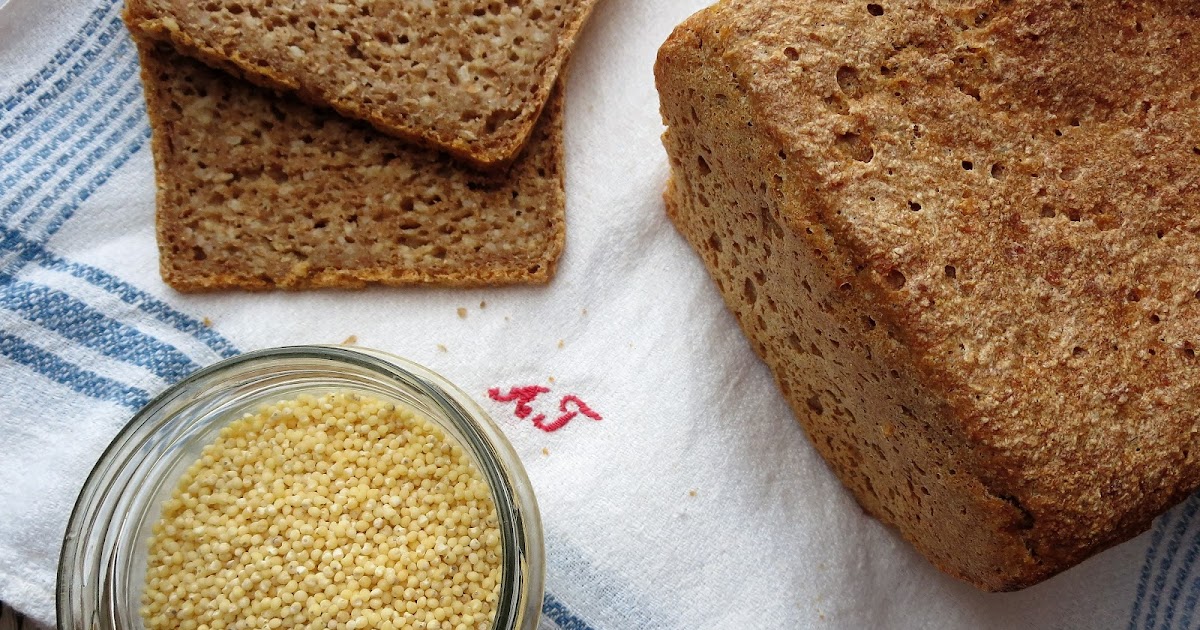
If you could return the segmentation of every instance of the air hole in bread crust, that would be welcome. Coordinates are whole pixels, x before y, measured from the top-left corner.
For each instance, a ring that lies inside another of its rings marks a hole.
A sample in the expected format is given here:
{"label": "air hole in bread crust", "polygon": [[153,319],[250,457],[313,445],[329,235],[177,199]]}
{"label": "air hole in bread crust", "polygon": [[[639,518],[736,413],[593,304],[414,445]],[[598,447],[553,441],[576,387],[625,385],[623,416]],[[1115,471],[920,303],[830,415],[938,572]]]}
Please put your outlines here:
{"label": "air hole in bread crust", "polygon": [[861,98],[862,93],[862,88],[858,72],[855,68],[848,66],[840,66],[836,72],[836,80],[840,89],[849,97],[853,99]]}
{"label": "air hole in bread crust", "polygon": [[857,133],[851,132],[838,134],[835,139],[835,146],[843,153],[847,156],[857,161],[865,163],[870,163],[874,157],[874,149],[868,139]]}

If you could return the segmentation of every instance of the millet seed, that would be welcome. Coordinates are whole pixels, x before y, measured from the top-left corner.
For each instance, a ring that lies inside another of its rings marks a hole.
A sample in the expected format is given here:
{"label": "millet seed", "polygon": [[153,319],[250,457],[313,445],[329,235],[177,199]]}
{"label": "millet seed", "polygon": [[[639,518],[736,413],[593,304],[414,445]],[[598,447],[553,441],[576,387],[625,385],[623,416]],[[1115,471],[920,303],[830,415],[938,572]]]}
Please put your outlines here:
{"label": "millet seed", "polygon": [[464,450],[439,427],[405,407],[355,392],[335,392],[318,397],[307,395],[269,405],[226,426],[183,476],[153,528],[141,614],[148,629],[196,630],[283,628],[468,630],[491,627],[501,579],[501,548],[497,517],[489,486]]}

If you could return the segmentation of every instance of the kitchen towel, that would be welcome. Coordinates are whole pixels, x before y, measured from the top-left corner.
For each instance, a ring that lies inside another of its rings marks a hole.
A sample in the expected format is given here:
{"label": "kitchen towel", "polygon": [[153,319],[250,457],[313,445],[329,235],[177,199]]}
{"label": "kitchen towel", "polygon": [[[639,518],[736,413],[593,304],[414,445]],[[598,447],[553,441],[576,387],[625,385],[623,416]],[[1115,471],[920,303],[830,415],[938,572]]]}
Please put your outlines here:
{"label": "kitchen towel", "polygon": [[[577,46],[567,91],[568,243],[556,277],[547,287],[457,290],[423,288],[293,293],[181,295],[159,280],[153,227],[154,181],[136,57],[114,0],[12,0],[0,10],[0,600],[41,625],[54,623],[55,570],[66,521],[83,480],[108,442],[141,404],[190,371],[245,350],[298,343],[356,343],[406,356],[447,376],[476,398],[501,425],[527,466],[542,509],[549,558],[542,628],[566,630],[684,628],[1183,628],[1199,623],[1200,500],[1193,498],[1156,521],[1153,530],[1039,586],[1014,594],[984,594],[937,572],[892,531],[864,514],[817,456],[691,251],[665,218],[661,194],[668,173],[652,70],[656,50],[675,25],[705,4],[705,0],[604,0]],[[577,415],[557,431],[545,432],[530,420],[538,414],[557,419],[564,401],[582,401],[596,416]],[[516,414],[513,389],[530,394],[534,416]]]}

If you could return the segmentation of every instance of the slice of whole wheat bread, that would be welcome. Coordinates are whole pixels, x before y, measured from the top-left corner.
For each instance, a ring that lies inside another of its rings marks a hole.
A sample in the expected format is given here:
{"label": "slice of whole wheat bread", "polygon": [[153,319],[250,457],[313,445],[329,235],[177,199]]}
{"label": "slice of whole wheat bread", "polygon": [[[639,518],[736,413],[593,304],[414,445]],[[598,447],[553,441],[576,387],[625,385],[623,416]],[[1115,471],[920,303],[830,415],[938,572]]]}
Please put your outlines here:
{"label": "slice of whole wheat bread", "polygon": [[343,115],[368,121],[380,130],[419,145],[440,149],[482,170],[496,170],[511,163],[528,140],[581,27],[597,0],[546,1],[538,0],[481,3],[447,0],[399,1],[332,0],[328,2],[278,3],[267,0],[214,0],[202,3],[171,0],[127,0],[124,18],[130,30],[143,37],[171,42],[182,52],[266,87],[294,91],[305,101],[334,108]]}
{"label": "slice of whole wheat bread", "polygon": [[177,290],[360,287],[368,283],[471,285],[547,282],[552,275],[564,241],[563,151],[561,138],[562,92],[556,88],[527,148],[508,173],[493,175],[479,174],[438,153],[414,148],[363,125],[249,84],[179,54],[165,44],[140,41],[139,46],[157,176],[157,227],[162,277]]}

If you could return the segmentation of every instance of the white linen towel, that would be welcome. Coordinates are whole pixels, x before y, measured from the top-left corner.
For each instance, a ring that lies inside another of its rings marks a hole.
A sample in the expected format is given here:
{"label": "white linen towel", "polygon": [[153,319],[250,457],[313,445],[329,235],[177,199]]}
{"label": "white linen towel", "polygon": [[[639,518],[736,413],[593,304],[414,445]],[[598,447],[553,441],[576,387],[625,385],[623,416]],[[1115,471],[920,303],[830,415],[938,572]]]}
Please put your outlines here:
{"label": "white linen towel", "polygon": [[[983,594],[938,572],[892,532],[863,513],[814,452],[695,257],[665,218],[661,196],[667,173],[652,67],[657,48],[675,26],[706,0],[604,0],[587,27],[573,61],[567,95],[568,241],[556,279],[547,287],[476,290],[382,289],[298,293],[181,295],[165,287],[158,277],[153,227],[153,170],[134,50],[121,24],[117,0],[10,0],[0,16],[0,599],[43,625],[54,623],[54,575],[65,524],[83,480],[105,446],[139,405],[191,370],[244,350],[299,343],[337,343],[355,335],[359,344],[406,356],[442,373],[476,397],[504,428],[528,468],[543,514],[549,553],[543,627],[567,630],[667,628],[1191,628],[1200,590],[1200,501],[1194,498],[1159,520],[1152,531],[1045,583],[1016,594]],[[487,393],[534,385],[546,388],[530,403],[537,413],[557,418],[564,396],[576,396],[600,417],[577,416],[558,432],[544,432]]]}

